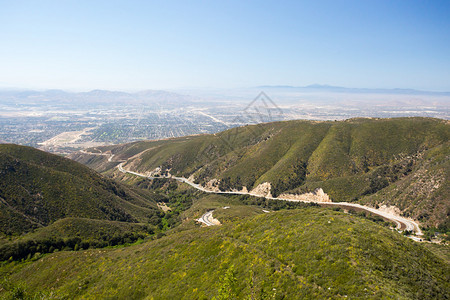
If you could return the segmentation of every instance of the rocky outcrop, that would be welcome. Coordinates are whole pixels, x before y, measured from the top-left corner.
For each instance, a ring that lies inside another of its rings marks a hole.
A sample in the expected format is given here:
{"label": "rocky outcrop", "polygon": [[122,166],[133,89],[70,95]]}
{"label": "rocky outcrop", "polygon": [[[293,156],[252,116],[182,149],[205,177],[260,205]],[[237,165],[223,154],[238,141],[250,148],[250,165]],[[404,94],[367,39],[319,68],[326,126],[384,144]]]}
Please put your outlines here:
{"label": "rocky outcrop", "polygon": [[295,200],[303,201],[316,202],[332,202],[328,195],[324,192],[322,188],[317,188],[312,192],[301,194],[293,194],[285,193],[281,194],[278,198],[282,199]]}
{"label": "rocky outcrop", "polygon": [[219,181],[216,179],[212,179],[206,183],[204,187],[206,189],[215,192],[220,192],[220,190],[218,186],[219,185]]}
{"label": "rocky outcrop", "polygon": [[272,197],[271,192],[271,186],[270,182],[265,182],[260,184],[252,190],[250,192],[251,195],[253,195],[265,197]]}
{"label": "rocky outcrop", "polygon": [[381,205],[378,209],[379,210],[383,212],[384,212],[397,216],[401,216],[401,211],[398,207],[394,206]]}
{"label": "rocky outcrop", "polygon": [[195,182],[195,175],[193,174],[191,174],[188,179],[188,181]]}
{"label": "rocky outcrop", "polygon": [[152,177],[158,177],[162,175],[162,171],[160,167],[158,167],[153,170],[149,172],[146,172],[146,175]]}

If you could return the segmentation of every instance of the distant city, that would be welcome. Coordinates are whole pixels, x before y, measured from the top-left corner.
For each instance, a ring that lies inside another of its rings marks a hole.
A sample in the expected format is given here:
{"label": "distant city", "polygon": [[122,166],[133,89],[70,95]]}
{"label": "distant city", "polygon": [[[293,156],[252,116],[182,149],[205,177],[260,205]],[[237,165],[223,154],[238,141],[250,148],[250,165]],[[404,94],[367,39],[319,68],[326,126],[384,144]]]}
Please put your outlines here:
{"label": "distant city", "polygon": [[450,93],[438,93],[409,90],[350,89],[318,85],[305,87],[267,86],[248,89],[223,91],[185,91],[178,93],[163,91],[147,91],[135,93],[116,92],[99,90],[82,93],[72,93],[59,90],[39,91],[18,91],[8,90],[0,91],[0,142],[32,146],[52,153],[67,154],[85,148],[144,140],[164,139],[190,135],[214,133],[241,125],[275,121],[298,119],[319,120],[339,120],[357,117],[371,117],[375,118],[419,116],[449,119]]}

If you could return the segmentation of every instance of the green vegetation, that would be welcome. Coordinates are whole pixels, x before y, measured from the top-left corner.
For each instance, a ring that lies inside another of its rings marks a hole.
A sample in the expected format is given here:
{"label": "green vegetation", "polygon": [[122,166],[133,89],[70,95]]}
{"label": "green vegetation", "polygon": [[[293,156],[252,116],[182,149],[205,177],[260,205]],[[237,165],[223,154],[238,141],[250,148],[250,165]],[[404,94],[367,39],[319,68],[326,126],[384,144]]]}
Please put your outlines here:
{"label": "green vegetation", "polygon": [[434,254],[439,257],[444,261],[445,261],[448,266],[450,263],[450,248],[449,246],[444,244],[430,243],[422,243],[423,247],[427,248]]}
{"label": "green vegetation", "polygon": [[413,161],[412,171],[405,175],[399,180],[394,182],[378,192],[361,199],[362,203],[373,205],[380,203],[388,205],[395,205],[403,211],[405,216],[411,217],[417,219],[424,225],[424,229],[431,228],[436,228],[436,231],[445,234],[450,235],[450,204],[450,188],[449,184],[450,180],[450,142],[448,141],[441,145],[434,147],[417,157],[405,158]]}
{"label": "green vegetation", "polygon": [[157,197],[149,192],[143,192],[105,178],[99,174],[76,162],[28,147],[12,145],[0,145],[0,214],[0,234],[12,236],[21,234],[36,228],[47,226],[60,219],[71,217],[96,219],[127,222],[146,222],[149,215],[158,210],[155,201]]}
{"label": "green vegetation", "polygon": [[[183,190],[177,191],[177,185],[170,184],[165,193],[130,185],[125,185],[104,177],[92,170],[76,162],[31,148],[13,145],[0,145],[0,260],[19,260],[46,253],[63,250],[77,250],[129,244],[148,237],[159,237],[165,231],[178,225],[182,220],[178,216],[192,204],[192,191]],[[157,202],[164,202],[172,207],[172,211],[164,212],[158,208]]]}
{"label": "green vegetation", "polygon": [[81,250],[85,249],[130,244],[153,235],[158,230],[149,224],[131,223],[113,221],[73,218],[66,218],[57,221],[50,225],[39,229],[33,232],[11,241],[5,240],[0,247],[0,261],[7,260],[19,260],[28,258],[45,253],[51,253],[57,251]]}
{"label": "green vegetation", "polygon": [[[317,207],[317,204],[311,203],[292,202],[271,200],[262,198],[243,195],[226,195],[209,194],[195,200],[190,208],[181,214],[182,220],[192,220],[197,219],[203,214],[210,210],[214,210],[214,217],[219,219],[222,224],[230,223],[243,220],[243,219],[272,211],[277,211],[283,209],[295,209],[309,207]],[[192,229],[191,222],[184,222],[181,227],[184,229],[187,228]]]}
{"label": "green vegetation", "polygon": [[164,299],[222,299],[227,295],[234,294],[240,299],[253,297],[257,299],[328,298],[385,298],[408,299],[442,299],[448,297],[450,267],[443,259],[434,255],[423,246],[372,222],[349,214],[317,207],[310,207],[257,215],[215,227],[189,229],[169,232],[165,237],[124,248],[99,250],[63,251],[21,262],[4,263],[0,268],[0,276],[5,277],[5,283],[1,283],[0,293],[7,296],[20,291],[29,295],[35,295],[53,293],[54,297],[77,299],[85,297],[96,298],[141,299],[145,298]]}
{"label": "green vegetation", "polygon": [[438,228],[434,227],[429,227],[423,228],[424,238],[425,239],[429,241],[430,241],[434,238],[439,238],[439,239],[444,241],[445,242],[450,242],[450,232],[449,223],[447,222],[448,223],[440,224]]}
{"label": "green vegetation", "polygon": [[[360,118],[337,122],[295,121],[278,122],[235,128],[213,135],[204,135],[173,139],[165,141],[143,142],[100,148],[128,161],[125,167],[143,173],[159,167],[170,170],[173,175],[188,177],[194,174],[195,182],[205,184],[213,179],[219,180],[218,187],[227,190],[245,187],[249,190],[264,182],[270,182],[272,195],[277,196],[284,192],[301,193],[320,187],[335,201],[354,201],[375,206],[396,206],[407,216],[417,219],[426,226],[435,227],[448,222],[449,208],[449,172],[450,126],[446,120],[424,118],[365,119]],[[108,164],[90,164],[84,154],[79,160],[100,171],[114,172]]]}
{"label": "green vegetation", "polygon": [[[31,148],[0,144],[0,299],[78,299],[89,298],[112,299],[247,299],[346,298],[445,299],[449,297],[450,270],[448,245],[417,243],[393,230],[382,218],[358,211],[324,208],[316,204],[272,200],[250,196],[206,194],[170,179],[158,178],[152,180],[116,171],[117,162],[107,162],[109,155],[76,155],[78,160],[102,172],[104,176],[78,163]],[[204,184],[213,179],[219,179],[218,186],[223,189],[254,187],[263,182],[271,182],[273,194],[307,192],[321,186],[334,200],[355,201],[375,206],[396,205],[406,215],[420,219],[424,225],[425,238],[448,237],[448,218],[449,130],[446,121],[422,118],[381,120],[355,119],[342,122],[281,122],[236,128],[214,135],[206,135],[151,142],[141,142],[90,149],[96,153],[112,153],[117,160],[128,159],[125,167],[142,173],[161,167],[178,176],[194,175],[197,182]],[[196,219],[210,210],[223,225],[201,228]]]}

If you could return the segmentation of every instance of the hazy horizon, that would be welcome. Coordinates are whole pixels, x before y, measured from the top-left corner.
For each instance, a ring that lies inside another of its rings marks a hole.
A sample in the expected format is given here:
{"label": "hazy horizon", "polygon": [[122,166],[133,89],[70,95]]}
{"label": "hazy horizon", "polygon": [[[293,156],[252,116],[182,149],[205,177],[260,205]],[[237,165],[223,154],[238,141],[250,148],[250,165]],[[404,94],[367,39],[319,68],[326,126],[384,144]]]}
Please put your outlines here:
{"label": "hazy horizon", "polygon": [[221,91],[257,90],[272,89],[280,89],[284,88],[289,89],[314,89],[313,93],[321,89],[334,89],[334,88],[346,90],[359,90],[360,93],[370,93],[374,91],[399,92],[407,91],[415,93],[430,93],[443,94],[450,93],[450,90],[440,90],[418,89],[407,87],[396,87],[390,88],[357,86],[359,87],[351,86],[338,86],[325,83],[311,83],[313,84],[301,85],[270,85],[248,86],[223,88],[217,87],[198,87],[192,86],[172,88],[145,88],[127,89],[113,88],[109,89],[99,88],[87,88],[83,89],[63,88],[54,87],[50,88],[42,87],[38,88],[14,86],[0,86],[0,91],[35,91],[39,92],[56,91],[61,91],[69,93],[86,93],[96,91],[121,92],[126,93],[136,93],[148,91],[160,91],[180,93],[198,92]]}

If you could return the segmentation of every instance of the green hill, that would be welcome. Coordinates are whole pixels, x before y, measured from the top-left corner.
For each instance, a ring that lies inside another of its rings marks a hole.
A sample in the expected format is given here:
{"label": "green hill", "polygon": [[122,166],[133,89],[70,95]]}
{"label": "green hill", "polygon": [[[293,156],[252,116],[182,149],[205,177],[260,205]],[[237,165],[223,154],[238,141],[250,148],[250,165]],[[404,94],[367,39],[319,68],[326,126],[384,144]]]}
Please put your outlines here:
{"label": "green hill", "polygon": [[[115,155],[114,160],[128,160],[123,167],[142,173],[151,171],[159,167],[175,175],[187,177],[193,176],[197,183],[205,184],[216,179],[221,190],[240,189],[245,186],[249,190],[265,182],[271,183],[271,193],[275,196],[285,193],[302,193],[320,187],[335,201],[358,202],[363,204],[396,206],[406,216],[419,220],[426,226],[447,226],[450,207],[448,191],[450,124],[444,120],[425,118],[398,118],[394,119],[353,119],[337,122],[296,121],[276,122],[236,128],[212,135],[204,135],[159,141],[139,142],[95,149]],[[115,165],[107,161],[108,156],[77,154],[73,158],[107,174],[113,174]]]}
{"label": "green hill", "polygon": [[89,168],[77,162],[28,147],[4,144],[0,146],[0,260],[25,258],[37,253],[45,253],[63,249],[75,249],[111,246],[134,242],[157,232],[165,215],[157,206],[157,201],[167,201],[166,197],[147,190],[125,185],[106,178]]}
{"label": "green hill", "polygon": [[0,233],[18,234],[29,231],[32,229],[49,225],[58,220],[69,217],[84,218],[129,222],[146,222],[148,214],[158,210],[155,201],[156,196],[149,193],[144,193],[105,178],[96,172],[74,161],[28,147],[13,145],[0,145]]}
{"label": "green hill", "polygon": [[[245,213],[248,217],[213,227],[188,229],[175,231],[159,239],[124,248],[112,249],[60,252],[34,258],[23,262],[3,263],[0,267],[0,277],[4,278],[0,287],[0,295],[6,298],[16,296],[57,298],[150,299],[230,299],[223,296],[240,299],[253,299],[346,298],[445,299],[449,297],[450,268],[445,260],[435,255],[422,245],[414,242],[391,230],[359,217],[318,207],[266,213],[259,213],[253,208]],[[213,202],[221,201],[214,197]],[[226,203],[233,206],[233,201]]]}

